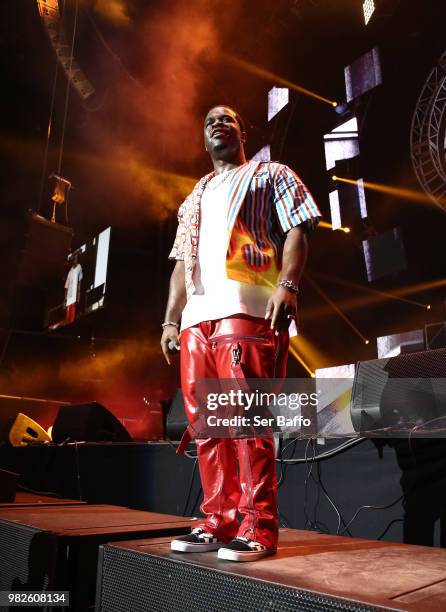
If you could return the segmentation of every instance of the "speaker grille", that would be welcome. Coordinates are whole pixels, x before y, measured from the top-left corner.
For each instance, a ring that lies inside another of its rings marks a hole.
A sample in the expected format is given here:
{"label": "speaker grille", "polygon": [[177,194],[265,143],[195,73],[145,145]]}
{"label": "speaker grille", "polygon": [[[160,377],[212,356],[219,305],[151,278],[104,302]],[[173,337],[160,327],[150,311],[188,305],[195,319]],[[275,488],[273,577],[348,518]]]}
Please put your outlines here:
{"label": "speaker grille", "polygon": [[96,612],[176,612],[180,611],[185,612],[262,612],[369,612],[388,609],[336,598],[225,573],[194,565],[130,551],[111,546],[103,546],[102,575],[98,574],[98,586],[96,604]]}
{"label": "speaker grille", "polygon": [[55,552],[54,542],[46,532],[5,521],[0,521],[0,590],[20,590],[20,588],[36,590],[44,590],[51,589],[54,581],[54,564],[53,560]]}

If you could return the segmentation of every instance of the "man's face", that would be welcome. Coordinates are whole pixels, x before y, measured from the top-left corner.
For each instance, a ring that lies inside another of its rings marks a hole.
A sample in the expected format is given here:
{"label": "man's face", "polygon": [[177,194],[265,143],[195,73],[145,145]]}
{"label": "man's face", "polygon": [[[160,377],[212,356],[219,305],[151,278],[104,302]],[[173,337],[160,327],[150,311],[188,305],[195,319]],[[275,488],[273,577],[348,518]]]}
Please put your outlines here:
{"label": "man's face", "polygon": [[246,139],[246,133],[242,131],[236,117],[236,113],[231,108],[223,106],[218,106],[210,110],[205,118],[204,127],[204,136],[205,148],[213,158],[224,158],[235,154],[239,151]]}

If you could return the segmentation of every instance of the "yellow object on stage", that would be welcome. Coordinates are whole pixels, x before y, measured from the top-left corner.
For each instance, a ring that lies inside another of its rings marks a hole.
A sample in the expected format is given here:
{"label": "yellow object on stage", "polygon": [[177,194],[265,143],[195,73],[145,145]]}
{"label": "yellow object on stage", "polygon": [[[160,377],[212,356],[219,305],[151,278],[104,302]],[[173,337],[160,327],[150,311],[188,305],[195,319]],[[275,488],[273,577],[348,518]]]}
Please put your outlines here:
{"label": "yellow object on stage", "polygon": [[19,447],[25,446],[36,443],[51,442],[52,440],[51,436],[36,422],[29,417],[22,413],[18,413],[9,433],[9,440],[12,446]]}

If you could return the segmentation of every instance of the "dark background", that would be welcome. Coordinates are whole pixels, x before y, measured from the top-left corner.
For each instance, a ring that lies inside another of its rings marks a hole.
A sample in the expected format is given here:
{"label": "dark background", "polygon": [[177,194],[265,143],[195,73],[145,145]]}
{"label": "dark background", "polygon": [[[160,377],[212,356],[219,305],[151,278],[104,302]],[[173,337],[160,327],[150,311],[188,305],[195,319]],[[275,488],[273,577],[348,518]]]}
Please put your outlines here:
{"label": "dark background", "polygon": [[[46,180],[42,198],[38,198],[55,69],[55,56],[33,0],[16,0],[1,6],[1,71],[4,91],[1,97],[0,322],[0,393],[71,400],[96,399],[134,405],[145,399],[169,398],[180,382],[176,365],[171,370],[163,363],[158,343],[171,265],[167,258],[175,232],[175,211],[196,180],[211,169],[202,144],[202,118],[210,106],[223,102],[238,107],[249,126],[248,156],[270,141],[274,144],[273,152],[302,176],[329,222],[328,189],[322,137],[341,120],[330,106],[294,92],[287,113],[267,127],[267,91],[276,83],[243,69],[233,61],[234,56],[340,102],[344,99],[344,67],[377,44],[381,51],[384,83],[359,103],[361,160],[365,180],[419,190],[409,157],[410,123],[419,93],[429,73],[444,50],[445,4],[434,0],[392,1],[365,26],[361,0],[193,1],[164,1],[80,2],[75,41],[75,56],[97,93],[83,103],[74,90],[70,90],[61,173],[73,183],[68,213],[75,248],[109,225],[113,227],[106,308],[54,334],[42,330],[46,291],[18,286],[17,269],[26,231],[25,216],[28,208],[50,218],[50,183]],[[347,303],[365,295],[361,287],[368,286],[361,245],[364,233],[359,229],[349,235],[320,228],[312,237],[307,272],[371,342],[366,346],[304,278],[299,299],[303,341],[312,348],[303,355],[313,369],[376,357],[376,336],[406,331],[445,319],[443,289],[408,296],[433,307],[430,311],[401,301],[384,301],[354,309]],[[409,266],[405,272],[373,284],[373,288],[386,291],[444,278],[443,240],[446,227],[445,213],[437,207],[368,191],[369,226],[378,233],[401,225]],[[63,125],[66,79],[61,71],[57,83],[46,177],[56,170]],[[66,32],[73,32],[75,1],[65,1]],[[289,376],[305,376],[305,370],[290,357]],[[356,290],[337,283],[337,279],[358,284]]]}

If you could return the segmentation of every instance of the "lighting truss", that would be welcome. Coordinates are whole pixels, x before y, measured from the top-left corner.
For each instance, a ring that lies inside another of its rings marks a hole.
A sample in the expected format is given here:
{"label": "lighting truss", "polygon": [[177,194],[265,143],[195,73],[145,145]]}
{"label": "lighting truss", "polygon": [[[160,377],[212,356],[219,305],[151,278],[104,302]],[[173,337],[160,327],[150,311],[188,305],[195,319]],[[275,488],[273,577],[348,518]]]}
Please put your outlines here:
{"label": "lighting truss", "polygon": [[431,198],[433,202],[446,211],[446,161],[445,156],[446,134],[446,52],[444,52],[437,64],[432,70],[422,90],[413,115],[411,130],[411,155],[413,168],[421,186],[427,195]]}

